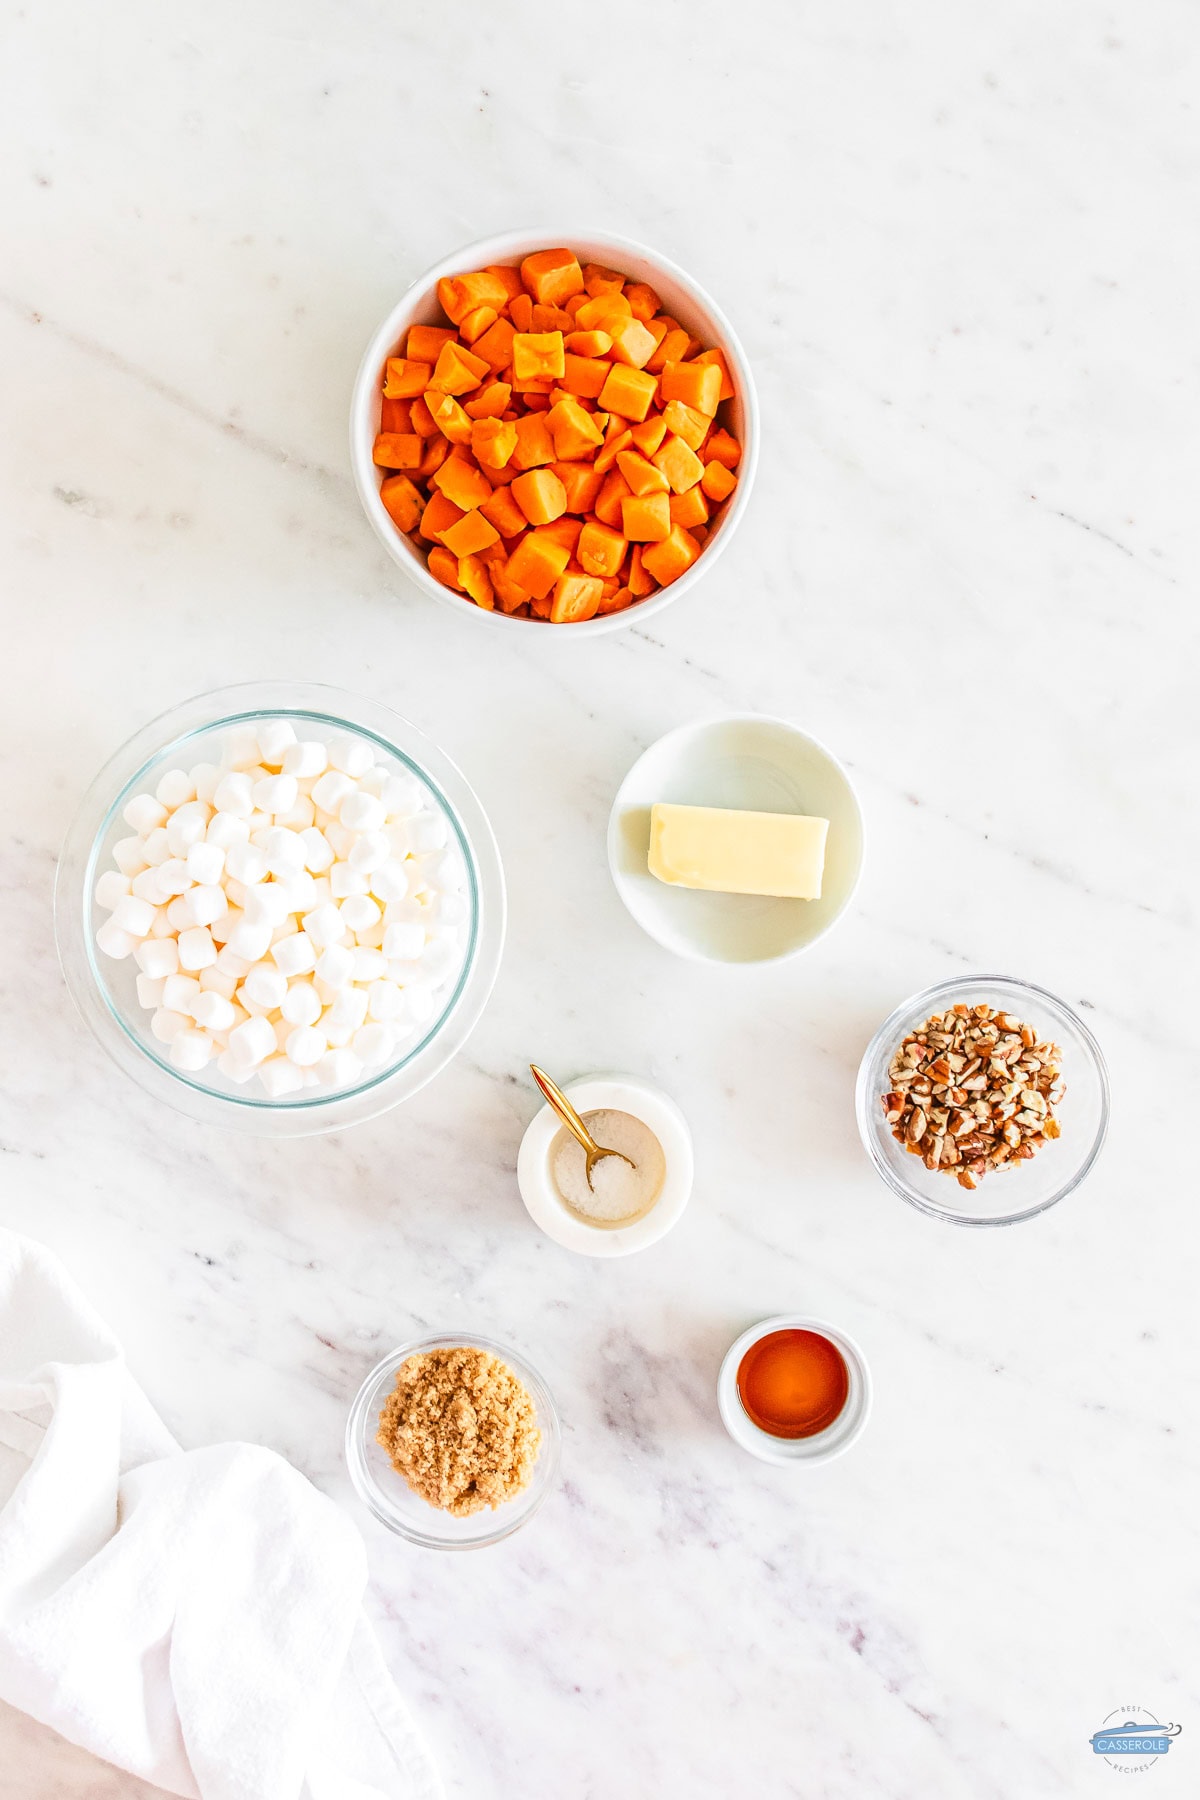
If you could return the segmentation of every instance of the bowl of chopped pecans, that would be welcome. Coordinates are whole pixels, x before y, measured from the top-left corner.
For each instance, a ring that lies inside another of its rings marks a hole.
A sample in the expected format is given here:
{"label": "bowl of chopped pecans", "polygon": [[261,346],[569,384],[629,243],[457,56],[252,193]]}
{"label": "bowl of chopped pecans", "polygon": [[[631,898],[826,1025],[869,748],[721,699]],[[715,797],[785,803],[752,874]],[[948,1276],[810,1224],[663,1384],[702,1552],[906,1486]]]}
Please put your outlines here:
{"label": "bowl of chopped pecans", "polygon": [[1043,1212],[1077,1187],[1094,1165],[1109,1127],[1109,1084],[1103,1055],[1091,1031],[1065,1002],[1043,989],[1005,976],[981,975],[942,982],[908,999],[885,1020],[864,1054],[857,1081],[856,1106],[860,1134],[873,1164],[888,1186],[917,1209],[948,1222],[971,1225],[1008,1225]]}

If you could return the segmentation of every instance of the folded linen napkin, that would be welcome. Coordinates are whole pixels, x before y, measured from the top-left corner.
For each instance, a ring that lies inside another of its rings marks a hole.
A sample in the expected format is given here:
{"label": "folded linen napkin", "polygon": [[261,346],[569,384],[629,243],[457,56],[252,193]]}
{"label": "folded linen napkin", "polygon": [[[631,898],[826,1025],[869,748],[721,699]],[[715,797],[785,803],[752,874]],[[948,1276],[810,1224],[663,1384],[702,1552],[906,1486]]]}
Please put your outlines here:
{"label": "folded linen napkin", "polygon": [[239,1443],[186,1452],[176,1444],[126,1370],[118,1344],[52,1256],[41,1247],[0,1229],[0,1697],[111,1763],[191,1800],[440,1800],[442,1786],[391,1681],[360,1605],[367,1575],[364,1545],[350,1521],[289,1464],[265,1449]]}

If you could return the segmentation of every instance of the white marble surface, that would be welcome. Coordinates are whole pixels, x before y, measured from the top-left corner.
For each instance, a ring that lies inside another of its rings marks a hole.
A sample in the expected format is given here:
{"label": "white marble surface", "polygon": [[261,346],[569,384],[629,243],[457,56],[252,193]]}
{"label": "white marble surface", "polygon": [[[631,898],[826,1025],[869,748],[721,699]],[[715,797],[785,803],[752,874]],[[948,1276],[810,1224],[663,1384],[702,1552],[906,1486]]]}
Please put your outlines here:
{"label": "white marble surface", "polygon": [[[414,1552],[364,1523],[386,1652],[434,1742],[455,1799],[1035,1800],[1120,1786],[1086,1741],[1111,1709],[1133,1701],[1185,1725],[1154,1792],[1197,1791],[1196,1161],[1185,1128],[1195,1089],[1197,16],[1187,5],[858,6],[513,8],[362,1],[99,7],[9,8],[0,76],[0,360],[5,670],[0,1219],[53,1245],[125,1338],[132,1367],[186,1443],[242,1436],[275,1446],[350,1507],[339,1442],[350,1396],[376,1355],[417,1328],[458,1322],[520,1342],[552,1377],[565,1424],[564,1485],[525,1534],[472,1558]],[[404,1110],[338,1139],[275,1146],[193,1127],[155,1106],[109,1064],[74,1016],[55,964],[48,896],[57,845],[83,786],[120,739],[167,703],[227,679],[327,677],[411,714],[462,763],[492,813],[510,876],[511,940],[495,998],[465,1056]],[[361,519],[347,470],[344,417],[359,349],[404,282],[459,242],[543,215],[593,221],[661,246],[711,287],[743,333],[766,413],[758,491],[738,540],[695,595],[646,629],[589,644],[481,636],[405,586]],[[602,829],[615,785],[642,747],[679,722],[735,706],[791,715],[846,757],[868,814],[869,864],[853,915],[806,959],[771,973],[705,971],[670,959],[631,924],[606,878]],[[1116,1104],[1109,1148],[1087,1188],[1044,1219],[1008,1232],[955,1232],[905,1209],[871,1175],[853,1128],[852,1075],[871,1028],[904,993],[966,966],[1021,972],[1084,1006],[1110,1058]],[[693,1205],[673,1237],[624,1265],[574,1261],[531,1228],[512,1178],[533,1056],[565,1075],[621,1065],[659,1079],[693,1120],[700,1170]],[[723,1348],[753,1318],[800,1305],[841,1320],[872,1359],[876,1416],[851,1456],[805,1476],[754,1465],[721,1432],[713,1386]],[[4,1796],[128,1798],[136,1787],[12,1718],[0,1723]]]}

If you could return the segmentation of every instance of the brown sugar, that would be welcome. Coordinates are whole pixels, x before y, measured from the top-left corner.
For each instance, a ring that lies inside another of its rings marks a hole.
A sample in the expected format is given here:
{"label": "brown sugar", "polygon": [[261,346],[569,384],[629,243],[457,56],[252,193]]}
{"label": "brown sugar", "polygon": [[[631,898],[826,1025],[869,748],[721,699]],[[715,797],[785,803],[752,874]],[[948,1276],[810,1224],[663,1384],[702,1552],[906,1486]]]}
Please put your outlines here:
{"label": "brown sugar", "polygon": [[525,1386],[504,1362],[477,1347],[461,1346],[428,1351],[408,1357],[396,1372],[396,1385],[381,1411],[377,1440],[411,1489],[430,1504],[461,1518],[504,1503],[527,1487],[541,1446],[534,1405]]}

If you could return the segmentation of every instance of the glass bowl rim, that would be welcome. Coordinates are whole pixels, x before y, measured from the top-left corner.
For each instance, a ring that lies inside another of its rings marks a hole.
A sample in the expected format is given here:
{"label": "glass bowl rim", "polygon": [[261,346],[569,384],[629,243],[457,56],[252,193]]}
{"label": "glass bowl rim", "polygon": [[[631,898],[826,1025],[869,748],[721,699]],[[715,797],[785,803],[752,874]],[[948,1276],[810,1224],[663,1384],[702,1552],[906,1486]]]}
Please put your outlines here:
{"label": "glass bowl rim", "polygon": [[[873,1167],[892,1191],[923,1214],[947,1223],[986,1228],[1012,1225],[1042,1214],[1074,1191],[1091,1171],[1104,1146],[1110,1122],[1110,1082],[1105,1058],[1095,1035],[1073,1007],[1052,991],[1018,977],[996,973],[980,972],[951,977],[911,994],[891,1011],[871,1037],[861,1059],[856,1081],[855,1106],[859,1135]],[[894,1039],[907,1017],[923,1009],[926,1015],[938,1009],[938,1000],[958,990],[978,985],[998,987],[1027,995],[1065,1017],[1080,1037],[1099,1088],[1099,1120],[1092,1142],[1069,1178],[1043,1201],[1008,1213],[982,1217],[933,1203],[904,1180],[879,1149],[871,1128],[877,1096],[871,1074],[881,1050]]]}

